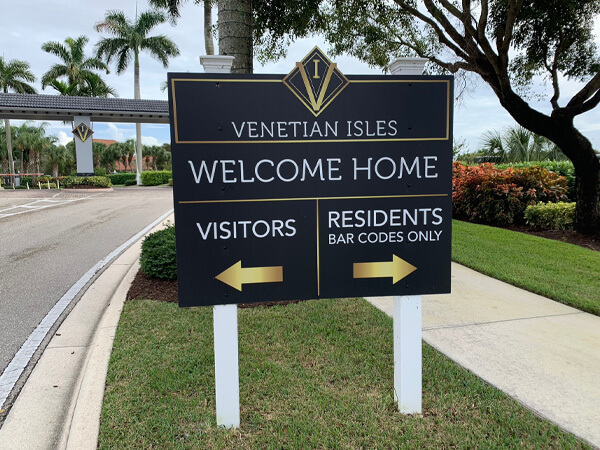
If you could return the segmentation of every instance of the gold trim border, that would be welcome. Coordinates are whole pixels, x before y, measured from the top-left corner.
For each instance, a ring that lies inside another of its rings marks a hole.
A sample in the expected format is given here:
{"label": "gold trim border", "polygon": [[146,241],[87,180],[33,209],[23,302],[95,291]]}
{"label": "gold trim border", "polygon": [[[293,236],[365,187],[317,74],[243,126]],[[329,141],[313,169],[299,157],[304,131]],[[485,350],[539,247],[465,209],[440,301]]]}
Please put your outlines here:
{"label": "gold trim border", "polygon": [[449,197],[451,194],[416,194],[414,195],[391,195],[369,196],[345,196],[323,197],[302,197],[280,198],[276,198],[270,199],[266,198],[256,199],[242,199],[220,200],[181,200],[177,202],[180,204],[202,204],[235,203],[273,202],[296,201],[342,200],[365,199],[405,198],[416,198],[439,197]]}
{"label": "gold trim border", "polygon": [[384,79],[368,80],[349,80],[350,84],[357,83],[365,84],[370,83],[446,83],[446,88],[447,101],[446,110],[446,132],[445,137],[400,138],[396,139],[350,139],[312,140],[308,139],[304,140],[278,140],[224,141],[184,141],[179,139],[176,100],[176,95],[175,82],[204,82],[227,83],[280,83],[285,85],[282,79],[226,79],[216,78],[204,79],[172,78],[171,81],[175,134],[175,143],[184,145],[189,144],[287,144],[310,143],[339,143],[362,142],[394,142],[439,141],[446,141],[450,139],[450,80],[419,80],[413,79],[403,80],[388,80]]}

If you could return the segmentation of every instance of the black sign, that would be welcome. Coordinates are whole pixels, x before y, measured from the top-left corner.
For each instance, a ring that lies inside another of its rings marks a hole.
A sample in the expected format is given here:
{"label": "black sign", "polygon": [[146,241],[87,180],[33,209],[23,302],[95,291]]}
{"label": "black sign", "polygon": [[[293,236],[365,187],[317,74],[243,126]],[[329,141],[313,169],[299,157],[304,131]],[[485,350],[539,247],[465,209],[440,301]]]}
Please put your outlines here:
{"label": "black sign", "polygon": [[191,306],[331,297],[429,294],[450,292],[452,137],[452,76],[345,76],[317,48],[286,76],[169,73],[169,87],[179,294],[179,306]]}

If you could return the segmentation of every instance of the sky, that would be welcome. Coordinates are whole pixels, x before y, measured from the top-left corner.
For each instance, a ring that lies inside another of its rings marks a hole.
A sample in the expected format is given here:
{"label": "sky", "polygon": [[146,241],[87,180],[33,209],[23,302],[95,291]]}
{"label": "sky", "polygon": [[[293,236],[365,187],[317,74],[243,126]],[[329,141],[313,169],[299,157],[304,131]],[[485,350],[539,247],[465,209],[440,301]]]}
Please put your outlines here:
{"label": "sky", "polygon": [[[0,53],[7,60],[16,59],[28,61],[37,79],[34,85],[40,93],[51,95],[57,93],[49,87],[42,91],[40,78],[52,65],[59,62],[58,58],[41,50],[42,44],[49,41],[63,42],[68,37],[76,38],[84,34],[90,39],[85,54],[92,57],[94,44],[103,36],[94,30],[94,25],[103,19],[108,10],[122,10],[130,19],[136,16],[136,6],[139,12],[150,9],[146,1],[124,0],[0,0]],[[166,78],[167,71],[178,72],[204,72],[198,60],[204,52],[202,24],[202,8],[189,0],[182,9],[182,16],[175,26],[164,24],[154,28],[150,35],[163,34],[171,38],[180,49],[180,56],[170,60],[168,69],[163,69],[162,64],[143,53],[140,60],[141,96],[146,99],[167,99],[167,92],[161,92],[160,85]],[[474,76],[468,92],[455,104],[454,121],[454,142],[464,141],[468,151],[476,151],[481,145],[481,137],[487,131],[500,131],[516,124],[502,107],[490,88]],[[287,74],[316,44],[327,54],[329,46],[320,36],[298,40],[289,47],[287,58],[263,66],[255,60],[254,66],[255,73]],[[94,123],[94,138],[122,141],[135,137],[135,124],[105,123]],[[600,107],[577,118],[575,124],[591,141],[596,149],[600,149]],[[114,88],[121,98],[133,98],[133,63],[124,73],[118,76],[112,66],[110,75],[102,74],[107,84]],[[380,74],[381,69],[371,68],[352,57],[340,56],[332,58],[343,74]],[[154,124],[143,124],[142,129],[143,143],[147,145],[161,144],[170,141],[168,125]],[[46,132],[57,136],[62,144],[72,138],[71,127],[60,122],[51,122]],[[582,86],[578,82],[567,82],[562,87],[563,103]],[[529,100],[532,106],[546,113],[550,112],[549,101]],[[542,94],[547,92],[539,79],[533,91]],[[596,25],[596,36],[600,36],[600,24]],[[212,17],[216,22],[216,10]]]}

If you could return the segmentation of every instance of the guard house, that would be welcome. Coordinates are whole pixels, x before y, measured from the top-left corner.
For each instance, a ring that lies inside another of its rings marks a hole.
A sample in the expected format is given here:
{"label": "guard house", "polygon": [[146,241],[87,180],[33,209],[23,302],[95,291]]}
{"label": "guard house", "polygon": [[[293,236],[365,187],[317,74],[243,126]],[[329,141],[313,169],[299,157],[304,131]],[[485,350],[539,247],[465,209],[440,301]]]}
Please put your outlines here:
{"label": "guard house", "polygon": [[74,140],[76,145],[77,171],[78,175],[93,175],[92,134],[91,122],[150,123],[169,124],[168,102],[161,100],[142,100],[115,98],[100,98],[29,94],[0,93],[0,119],[51,121],[64,121],[73,123]]}

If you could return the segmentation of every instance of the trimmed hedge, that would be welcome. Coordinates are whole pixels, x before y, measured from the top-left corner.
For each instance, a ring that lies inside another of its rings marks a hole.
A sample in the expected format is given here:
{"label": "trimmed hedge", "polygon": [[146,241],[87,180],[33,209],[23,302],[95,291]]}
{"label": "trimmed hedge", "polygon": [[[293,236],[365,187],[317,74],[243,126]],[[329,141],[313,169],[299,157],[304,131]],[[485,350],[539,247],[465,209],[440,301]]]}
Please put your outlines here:
{"label": "trimmed hedge", "polygon": [[127,180],[136,180],[136,174],[134,173],[118,173],[116,174],[111,174],[106,176],[111,180],[111,181],[113,185],[126,185]]}
{"label": "trimmed hedge", "polygon": [[147,171],[141,173],[142,184],[145,186],[153,186],[167,184],[172,176],[172,171]]}
{"label": "trimmed hedge", "polygon": [[169,280],[177,280],[177,274],[175,240],[175,229],[174,225],[170,225],[163,229],[151,234],[146,237],[142,243],[140,262],[141,269],[145,275],[151,278],[157,278]]}
{"label": "trimmed hedge", "polygon": [[525,213],[525,220],[527,224],[535,228],[561,230],[572,229],[575,218],[576,202],[567,203],[563,202],[553,203],[546,203],[540,202],[536,205],[531,205],[526,208]]}
{"label": "trimmed hedge", "polygon": [[107,177],[100,176],[84,177],[65,177],[63,180],[63,187],[67,188],[84,187],[88,187],[105,188],[112,187],[111,180]]}
{"label": "trimmed hedge", "polygon": [[485,163],[478,166],[465,166],[455,161],[453,169],[453,217],[468,221],[498,226],[506,226],[516,223],[524,223],[524,212],[527,206],[541,202],[556,202],[566,200],[567,185],[564,177],[537,166],[528,168],[499,170],[493,164]]}
{"label": "trimmed hedge", "polygon": [[126,186],[130,186],[137,185],[137,181],[135,177],[134,179],[129,179],[124,182],[125,187]]}

